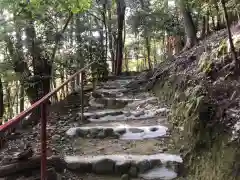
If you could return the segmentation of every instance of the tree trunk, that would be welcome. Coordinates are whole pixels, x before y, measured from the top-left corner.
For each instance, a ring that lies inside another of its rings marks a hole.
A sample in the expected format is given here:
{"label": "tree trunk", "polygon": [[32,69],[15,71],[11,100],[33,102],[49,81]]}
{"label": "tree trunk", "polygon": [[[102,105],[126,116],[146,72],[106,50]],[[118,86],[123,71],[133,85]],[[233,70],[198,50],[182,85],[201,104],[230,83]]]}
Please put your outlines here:
{"label": "tree trunk", "polygon": [[187,4],[186,0],[180,0],[179,3],[180,11],[183,17],[184,22],[184,26],[186,35],[186,41],[185,46],[183,50],[186,50],[192,47],[197,43],[196,30],[192,17],[191,13],[187,5]]}
{"label": "tree trunk", "polygon": [[124,51],[125,56],[124,61],[125,67],[125,71],[128,72],[129,71],[128,64],[128,53],[126,49],[125,48],[125,53]]}
{"label": "tree trunk", "polygon": [[[19,83],[17,80],[16,85],[16,100],[15,113],[18,114],[19,112]],[[13,105],[14,105],[14,104],[13,103]]]}
{"label": "tree trunk", "polygon": [[154,64],[154,68],[157,64],[157,48],[156,41],[154,38],[154,50],[153,54]]}
{"label": "tree trunk", "polygon": [[116,57],[116,62],[115,69],[116,75],[120,75],[122,71],[123,52],[124,47],[123,40],[123,29],[125,17],[125,10],[126,6],[124,0],[116,0],[117,4],[117,19],[118,25],[117,36],[117,40]]}
{"label": "tree trunk", "polygon": [[24,101],[25,97],[24,99],[25,95],[24,92],[24,88],[23,84],[21,84],[20,91],[20,112],[24,111]]}
{"label": "tree trunk", "polygon": [[148,67],[151,71],[152,67],[152,65],[150,56],[151,50],[150,41],[149,43],[150,39],[149,37],[146,37],[145,40],[147,53]]}
{"label": "tree trunk", "polygon": [[5,85],[6,92],[6,96],[7,110],[7,118],[10,119],[13,117],[13,109],[11,105],[11,89],[10,91],[11,88],[7,82]]}
{"label": "tree trunk", "polygon": [[202,18],[202,25],[200,39],[201,39],[205,38],[206,34],[206,18],[204,15]]}
{"label": "tree trunk", "polygon": [[214,6],[216,10],[217,15],[217,19],[216,22],[217,20],[216,25],[216,30],[220,30],[221,26],[220,28],[221,24],[221,20],[220,13],[218,5],[218,1],[216,0],[214,0]]}
{"label": "tree trunk", "polygon": [[210,33],[210,29],[209,22],[210,13],[208,9],[206,17],[206,35],[207,37]]}
{"label": "tree trunk", "polygon": [[[60,79],[61,85],[64,81],[65,75],[64,71],[65,73],[64,68],[62,65],[60,68]],[[65,97],[65,92],[66,86],[61,89],[60,100],[63,100],[66,96]]]}
{"label": "tree trunk", "polygon": [[228,13],[226,7],[225,0],[221,0],[221,3],[223,8],[225,19],[226,24],[228,33],[228,37],[231,50],[232,56],[232,58],[235,64],[235,73],[239,73],[238,74],[240,73],[238,72],[240,68],[240,66],[238,65],[240,65],[237,59],[237,57],[235,49],[233,42],[232,35],[230,27],[230,25],[228,17]]}
{"label": "tree trunk", "polygon": [[2,122],[1,123],[4,113],[4,100],[3,87],[2,80],[0,76],[0,125]]}
{"label": "tree trunk", "polygon": [[114,68],[115,63],[114,61],[115,59],[113,45],[113,37],[112,32],[111,19],[112,21],[111,13],[111,9],[108,9],[108,23],[109,21],[108,26],[108,40],[109,38],[108,43],[109,49],[111,57],[112,68],[112,72],[114,73],[115,67]]}

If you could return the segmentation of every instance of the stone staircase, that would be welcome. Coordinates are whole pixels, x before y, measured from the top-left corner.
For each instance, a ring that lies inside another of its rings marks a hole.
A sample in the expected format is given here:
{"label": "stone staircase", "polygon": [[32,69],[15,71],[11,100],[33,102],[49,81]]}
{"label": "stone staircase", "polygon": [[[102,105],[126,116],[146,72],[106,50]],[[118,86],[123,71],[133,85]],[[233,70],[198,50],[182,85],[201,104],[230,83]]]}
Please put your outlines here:
{"label": "stone staircase", "polygon": [[73,153],[64,158],[68,165],[68,169],[77,172],[82,172],[110,176],[114,176],[124,180],[132,178],[141,179],[173,179],[177,177],[182,165],[182,160],[180,156],[166,152],[168,149],[164,143],[169,140],[170,136],[168,129],[167,117],[169,110],[160,103],[157,98],[147,92],[140,91],[137,93],[125,88],[127,84],[135,79],[120,79],[106,82],[99,85],[95,91],[91,95],[89,102],[90,107],[87,107],[83,117],[90,123],[79,126],[75,124],[66,131],[66,136],[71,142]]}
{"label": "stone staircase", "polygon": [[[126,85],[132,82],[134,78],[120,79],[112,80],[99,84],[96,90],[88,94],[88,104],[85,108],[84,116],[85,124],[82,124],[79,104],[70,107],[67,115],[56,118],[48,123],[48,133],[49,137],[48,144],[48,156],[55,155],[61,155],[66,166],[65,170],[61,175],[61,179],[72,180],[78,179],[97,180],[115,180],[119,179],[124,180],[132,179],[161,180],[175,179],[182,170],[182,160],[180,156],[175,153],[174,146],[171,142],[171,136],[167,119],[169,109],[162,104],[151,93],[142,91],[140,87],[138,92],[130,90]],[[30,141],[37,142],[33,146],[35,150],[39,149],[39,144],[36,140],[40,138],[38,133],[39,125],[30,132],[23,133],[21,141]],[[17,141],[10,141],[8,147],[17,149]],[[9,149],[4,151],[8,153]],[[29,137],[24,140],[24,137]]]}

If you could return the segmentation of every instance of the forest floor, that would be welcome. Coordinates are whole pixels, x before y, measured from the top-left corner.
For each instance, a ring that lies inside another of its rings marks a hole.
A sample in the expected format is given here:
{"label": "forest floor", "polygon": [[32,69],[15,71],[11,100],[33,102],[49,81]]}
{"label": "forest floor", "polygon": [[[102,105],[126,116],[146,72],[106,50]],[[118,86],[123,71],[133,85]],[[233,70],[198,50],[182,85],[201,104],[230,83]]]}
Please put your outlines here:
{"label": "forest floor", "polygon": [[[82,123],[80,112],[80,97],[78,93],[72,94],[64,101],[52,106],[49,115],[47,128],[48,136],[48,148],[47,153],[49,157],[53,155],[60,155],[66,163],[67,167],[63,173],[59,172],[62,179],[70,180],[79,179],[97,180],[106,179],[129,179],[130,177],[136,179],[173,179],[177,177],[180,170],[182,160],[179,155],[179,150],[175,150],[170,131],[171,128],[167,121],[169,109],[165,106],[152,94],[144,91],[140,88],[137,92],[127,88],[127,85],[136,79],[132,77],[127,78],[112,80],[99,84],[95,91],[85,95],[85,101],[86,103],[84,115],[86,123]],[[20,137],[10,140],[1,153],[2,161],[2,165],[6,165],[12,156],[23,149],[24,144],[30,142],[36,155],[39,155],[40,143],[40,126],[38,125],[29,131],[19,133]],[[11,178],[28,179],[21,174],[16,175]],[[29,179],[36,175],[25,173],[24,176],[30,176]],[[73,173],[83,171],[84,175]],[[86,160],[91,167],[86,168]]]}

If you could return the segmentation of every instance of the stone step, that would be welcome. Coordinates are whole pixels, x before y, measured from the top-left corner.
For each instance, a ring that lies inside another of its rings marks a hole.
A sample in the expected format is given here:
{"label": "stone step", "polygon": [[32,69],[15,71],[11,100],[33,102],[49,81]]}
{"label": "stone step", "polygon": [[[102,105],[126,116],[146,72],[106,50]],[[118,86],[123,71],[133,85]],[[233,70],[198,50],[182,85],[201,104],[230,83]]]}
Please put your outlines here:
{"label": "stone step", "polygon": [[120,89],[104,89],[100,88],[98,89],[93,92],[92,91],[92,95],[94,98],[107,97],[122,97],[128,90],[124,88]]}
{"label": "stone step", "polygon": [[176,155],[163,153],[151,155],[139,155],[125,154],[109,155],[87,156],[65,156],[64,160],[65,160],[68,169],[72,171],[86,173],[91,173],[109,175],[120,175],[127,174],[131,177],[145,177],[147,179],[152,179],[161,178],[165,176],[171,176],[174,178],[179,174],[182,168],[182,160],[180,156]]}
{"label": "stone step", "polygon": [[[152,119],[150,118],[161,117],[166,117],[169,112],[170,111],[166,108],[160,108],[156,109],[149,109],[147,110],[141,109],[133,111],[121,109],[117,109],[115,110],[111,109],[101,110],[102,111],[88,112],[84,113],[84,116],[88,121],[93,122],[100,122],[119,121],[137,120]],[[82,115],[79,112],[78,116]]]}
{"label": "stone step", "polygon": [[66,135],[72,137],[93,138],[97,138],[101,139],[108,138],[113,138],[125,140],[140,140],[153,138],[162,137],[162,136],[166,137],[167,132],[168,128],[160,125],[144,126],[133,126],[126,124],[113,124],[110,126],[105,126],[107,125],[101,126],[87,126],[70,128],[66,133]]}

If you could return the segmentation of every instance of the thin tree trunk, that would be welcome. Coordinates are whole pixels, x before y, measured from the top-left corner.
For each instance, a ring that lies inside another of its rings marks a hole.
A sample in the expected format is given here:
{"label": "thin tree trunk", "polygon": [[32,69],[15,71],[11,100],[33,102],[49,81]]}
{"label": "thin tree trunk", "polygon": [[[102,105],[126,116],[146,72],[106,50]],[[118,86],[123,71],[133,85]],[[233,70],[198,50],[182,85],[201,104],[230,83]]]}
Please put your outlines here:
{"label": "thin tree trunk", "polygon": [[150,56],[151,50],[150,41],[149,43],[150,39],[151,38],[147,37],[145,39],[147,53],[148,69],[149,67],[150,71],[152,69],[152,65]]}
{"label": "thin tree trunk", "polygon": [[0,125],[2,122],[1,123],[2,119],[2,118],[4,114],[4,100],[3,87],[2,80],[0,76]]}
{"label": "thin tree trunk", "polygon": [[125,50],[124,52],[125,56],[124,61],[126,73],[127,72],[129,71],[128,64],[128,53],[126,49]]}
{"label": "thin tree trunk", "polygon": [[5,86],[6,92],[6,96],[7,110],[7,118],[10,119],[12,118],[13,114],[13,110],[11,106],[11,92],[10,87],[8,83],[6,83]]}
{"label": "thin tree trunk", "polygon": [[217,20],[216,26],[216,30],[220,30],[221,26],[220,28],[221,20],[220,13],[217,0],[214,0],[214,6],[216,10],[217,15],[217,19],[216,22]]}
{"label": "thin tree trunk", "polygon": [[186,50],[192,47],[197,43],[196,30],[192,17],[191,13],[188,8],[186,1],[187,0],[180,0],[179,3],[180,10],[183,17],[184,22],[184,26],[186,35],[186,41],[185,46],[183,50]]}
{"label": "thin tree trunk", "polygon": [[202,19],[202,26],[200,38],[202,39],[205,38],[206,34],[206,16],[203,16]]}
{"label": "thin tree trunk", "polygon": [[16,102],[15,113],[18,114],[19,112],[19,85],[17,80],[16,85]]}
{"label": "thin tree trunk", "polygon": [[156,40],[154,38],[154,51],[153,55],[154,61],[154,68],[157,64],[157,51]]}
{"label": "thin tree trunk", "polygon": [[232,35],[230,28],[230,25],[228,17],[228,13],[226,7],[225,0],[221,0],[221,3],[223,8],[225,19],[226,24],[228,33],[229,42],[231,50],[232,56],[232,58],[235,64],[235,73],[240,73],[238,72],[240,68],[239,63],[237,59],[237,57],[235,49],[233,42]]}
{"label": "thin tree trunk", "polygon": [[113,41],[112,31],[111,22],[112,19],[111,14],[111,9],[108,9],[108,23],[109,21],[108,26],[108,40],[109,38],[108,44],[111,57],[112,68],[112,72],[114,73],[115,67],[114,68],[115,62],[114,63],[115,58],[114,56]]}
{"label": "thin tree trunk", "polygon": [[20,91],[20,112],[24,111],[24,98],[25,100],[24,96],[25,98],[24,88],[23,84],[21,84]]}

